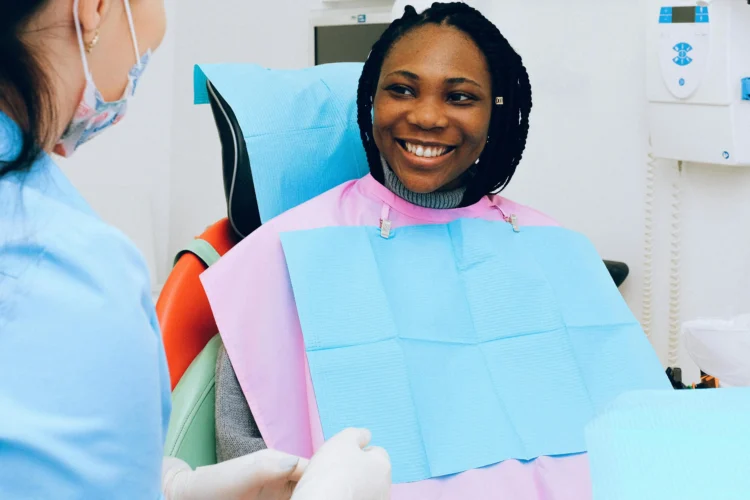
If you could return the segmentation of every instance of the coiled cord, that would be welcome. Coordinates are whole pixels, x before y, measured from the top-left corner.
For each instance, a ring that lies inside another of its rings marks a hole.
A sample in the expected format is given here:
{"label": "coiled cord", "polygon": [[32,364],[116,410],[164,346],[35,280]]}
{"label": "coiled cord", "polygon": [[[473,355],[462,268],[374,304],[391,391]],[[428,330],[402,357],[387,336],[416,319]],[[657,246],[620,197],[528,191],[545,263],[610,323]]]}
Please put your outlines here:
{"label": "coiled cord", "polygon": [[655,174],[655,168],[656,160],[649,148],[647,168],[646,184],[644,234],[643,290],[642,295],[642,316],[641,321],[643,330],[648,338],[651,337],[653,314],[652,310],[653,292],[653,213]]}
{"label": "coiled cord", "polygon": [[678,164],[677,179],[673,182],[672,189],[670,247],[670,286],[669,319],[668,366],[677,366],[679,361],[681,325],[681,279],[680,275],[681,253],[681,191],[680,182],[682,174],[683,166],[681,160]]}

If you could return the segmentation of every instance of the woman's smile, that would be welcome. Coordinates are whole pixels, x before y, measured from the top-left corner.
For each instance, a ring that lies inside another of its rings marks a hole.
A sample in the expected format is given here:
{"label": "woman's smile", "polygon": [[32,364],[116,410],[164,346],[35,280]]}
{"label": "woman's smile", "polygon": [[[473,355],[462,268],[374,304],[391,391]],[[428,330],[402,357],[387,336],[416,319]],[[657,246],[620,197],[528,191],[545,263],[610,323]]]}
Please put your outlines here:
{"label": "woman's smile", "polygon": [[396,139],[396,143],[400,146],[399,150],[404,162],[417,169],[422,168],[422,169],[439,168],[450,160],[456,150],[455,146],[448,145],[434,142],[425,142],[411,139]]}

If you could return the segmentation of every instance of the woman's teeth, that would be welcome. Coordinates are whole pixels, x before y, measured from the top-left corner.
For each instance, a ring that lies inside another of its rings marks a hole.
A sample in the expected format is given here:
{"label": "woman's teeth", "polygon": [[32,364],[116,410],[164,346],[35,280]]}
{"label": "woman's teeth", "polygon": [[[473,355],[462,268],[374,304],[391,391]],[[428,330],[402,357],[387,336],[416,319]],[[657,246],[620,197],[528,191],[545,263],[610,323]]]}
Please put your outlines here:
{"label": "woman's teeth", "polygon": [[425,147],[421,145],[417,145],[406,142],[403,144],[405,144],[407,151],[419,157],[431,158],[443,156],[450,148],[444,147]]}

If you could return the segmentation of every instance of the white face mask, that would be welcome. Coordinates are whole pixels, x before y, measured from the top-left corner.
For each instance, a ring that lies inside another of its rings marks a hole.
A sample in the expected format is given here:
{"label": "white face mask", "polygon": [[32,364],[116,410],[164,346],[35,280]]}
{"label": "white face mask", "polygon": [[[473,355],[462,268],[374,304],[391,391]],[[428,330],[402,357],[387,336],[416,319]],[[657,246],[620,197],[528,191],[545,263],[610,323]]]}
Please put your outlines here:
{"label": "white face mask", "polygon": [[126,112],[128,99],[132,98],[136,90],[138,81],[145,69],[151,55],[150,48],[141,58],[134,27],[129,0],[123,0],[128,20],[137,62],[128,75],[129,81],[123,95],[118,101],[106,102],[97,88],[89,69],[80,23],[78,11],[79,0],[75,0],[73,8],[76,28],[86,81],[86,86],[80,103],[70,123],[54,148],[54,152],[65,157],[71,156],[78,147],[97,136],[106,129],[122,120]]}

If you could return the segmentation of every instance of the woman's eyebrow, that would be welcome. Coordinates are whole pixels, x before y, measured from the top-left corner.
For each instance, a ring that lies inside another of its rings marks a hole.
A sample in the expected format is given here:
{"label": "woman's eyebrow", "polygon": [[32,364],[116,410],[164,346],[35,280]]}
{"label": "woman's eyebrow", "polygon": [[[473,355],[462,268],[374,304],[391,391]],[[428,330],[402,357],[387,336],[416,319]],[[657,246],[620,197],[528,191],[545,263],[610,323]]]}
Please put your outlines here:
{"label": "woman's eyebrow", "polygon": [[464,77],[455,77],[453,78],[449,78],[445,80],[445,83],[452,85],[457,85],[466,83],[474,85],[482,89],[482,85],[475,81],[471,79]]}
{"label": "woman's eyebrow", "polygon": [[[445,79],[445,83],[449,85],[470,84],[475,86],[479,88],[483,88],[482,85],[477,82],[476,81],[466,77],[452,77]],[[387,75],[386,78],[391,76],[396,75],[402,76],[410,80],[419,81],[420,79],[419,75],[409,71],[405,70],[397,70]]]}
{"label": "woman's eyebrow", "polygon": [[409,79],[417,81],[421,78],[416,74],[409,71],[403,70],[397,70],[387,75],[387,77],[389,77],[393,75],[399,75]]}

